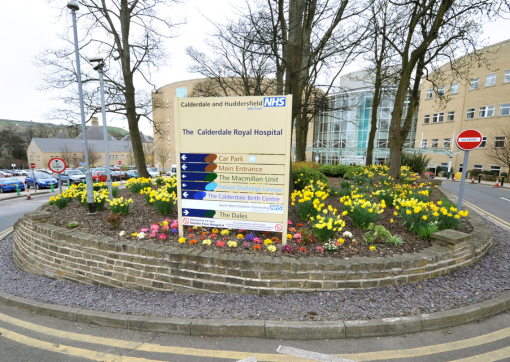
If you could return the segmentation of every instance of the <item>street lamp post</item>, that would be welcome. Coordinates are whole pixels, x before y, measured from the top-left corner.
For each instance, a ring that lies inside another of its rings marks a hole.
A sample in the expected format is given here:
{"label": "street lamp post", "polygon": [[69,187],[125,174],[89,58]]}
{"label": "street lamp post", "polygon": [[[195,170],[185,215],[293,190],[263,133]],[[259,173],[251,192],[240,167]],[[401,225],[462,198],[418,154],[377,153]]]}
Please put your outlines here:
{"label": "street lamp post", "polygon": [[71,10],[73,25],[74,39],[76,63],[76,67],[79,95],[82,127],[83,141],[85,146],[84,148],[86,168],[85,177],[86,175],[86,181],[87,195],[89,214],[95,214],[96,212],[94,201],[94,193],[90,168],[86,128],[85,123],[85,116],[83,98],[83,94],[81,78],[81,73],[79,53],[77,29],[76,16],[76,11],[79,10],[79,6],[75,0],[68,0],[67,7]]}
{"label": "street lamp post", "polygon": [[94,67],[94,70],[98,70],[100,83],[100,92],[101,104],[103,123],[103,128],[104,142],[106,163],[107,183],[109,198],[111,200],[113,199],[112,190],[112,184],[110,168],[110,160],[109,155],[108,140],[107,125],[105,108],[104,85],[103,73],[104,63],[103,58],[92,58],[88,60],[90,61],[99,63]]}

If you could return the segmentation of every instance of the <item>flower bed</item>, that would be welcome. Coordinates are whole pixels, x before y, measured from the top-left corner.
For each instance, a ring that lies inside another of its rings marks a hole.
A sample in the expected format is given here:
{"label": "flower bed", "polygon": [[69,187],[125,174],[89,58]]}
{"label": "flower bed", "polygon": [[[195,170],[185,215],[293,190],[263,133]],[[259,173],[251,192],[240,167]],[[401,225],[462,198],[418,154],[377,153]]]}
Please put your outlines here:
{"label": "flower bed", "polygon": [[[169,178],[128,180],[127,189],[121,189],[117,199],[109,204],[110,210],[99,211],[95,216],[85,217],[87,209],[74,200],[59,210],[56,204],[50,207],[55,225],[65,227],[72,221],[79,220],[77,230],[92,234],[157,244],[170,244],[181,248],[212,249],[228,253],[299,257],[314,256],[343,258],[357,256],[380,257],[420,251],[430,246],[430,233],[452,225],[461,231],[469,233],[472,229],[463,211],[456,219],[457,214],[441,205],[443,196],[440,191],[417,179],[404,169],[401,186],[393,187],[384,167],[364,168],[361,173],[350,175],[351,180],[329,179],[331,189],[320,182],[313,183],[292,195],[292,203],[289,207],[289,243],[285,246],[280,245],[281,234],[243,230],[220,230],[196,228],[186,228],[184,237],[180,239],[177,233],[177,211],[175,207],[175,178]],[[83,191],[76,187],[63,196],[71,198],[81,197]],[[121,204],[127,212],[113,214],[111,210],[120,210]],[[114,223],[106,221],[115,215]]]}

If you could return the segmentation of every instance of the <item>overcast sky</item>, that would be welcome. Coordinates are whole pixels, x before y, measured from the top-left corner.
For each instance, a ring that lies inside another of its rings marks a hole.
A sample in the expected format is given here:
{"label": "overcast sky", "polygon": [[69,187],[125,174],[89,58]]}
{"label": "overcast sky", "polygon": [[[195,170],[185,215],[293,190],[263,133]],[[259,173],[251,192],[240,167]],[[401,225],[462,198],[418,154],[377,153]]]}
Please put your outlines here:
{"label": "overcast sky", "polygon": [[[0,43],[1,47],[0,66],[0,119],[21,120],[39,122],[44,121],[44,114],[59,106],[59,102],[51,99],[52,95],[36,90],[42,81],[39,68],[34,65],[34,59],[44,48],[54,48],[58,46],[57,34],[61,33],[67,21],[71,21],[70,16],[59,18],[61,10],[54,7],[57,3],[64,6],[67,0],[55,1],[53,7],[41,0],[0,0]],[[233,18],[231,3],[240,4],[241,0],[188,0],[186,5],[174,8],[177,18],[186,18],[187,24],[180,28],[180,37],[169,40],[165,45],[170,55],[167,66],[161,69],[154,77],[157,87],[177,81],[201,77],[187,72],[189,60],[185,53],[186,46],[192,45],[204,51],[208,50],[204,43],[208,33],[212,31],[210,23],[204,19],[203,14],[213,21],[223,22],[227,16]],[[509,38],[510,20],[498,20],[497,22],[486,25],[483,32],[488,44],[493,44]],[[142,133],[153,134],[151,127],[146,122],[142,127]],[[116,121],[111,124],[127,129],[127,122]],[[348,71],[359,70],[352,67]]]}

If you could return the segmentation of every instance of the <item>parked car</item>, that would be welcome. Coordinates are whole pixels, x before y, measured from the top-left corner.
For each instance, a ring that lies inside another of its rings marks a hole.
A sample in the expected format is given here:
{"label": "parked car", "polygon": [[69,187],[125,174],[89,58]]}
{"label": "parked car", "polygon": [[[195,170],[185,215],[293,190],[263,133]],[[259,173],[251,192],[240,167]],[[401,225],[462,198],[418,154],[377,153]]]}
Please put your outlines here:
{"label": "parked car", "polygon": [[2,172],[5,177],[11,177],[13,176],[12,172],[11,172],[7,170],[0,170],[0,172]]}
{"label": "parked car", "polygon": [[46,173],[42,172],[36,172],[35,175],[35,179],[30,175],[25,178],[25,188],[29,189],[32,185],[36,190],[41,188],[50,187],[53,183],[54,187],[58,187],[58,183],[57,179]]}
{"label": "parked car", "polygon": [[65,171],[61,173],[61,183],[63,184],[67,184],[69,180],[70,185],[71,184],[77,184],[82,183],[85,179],[86,178],[84,174],[80,171],[76,170],[65,170]]}
{"label": "parked car", "polygon": [[92,174],[92,178],[93,182],[106,182],[107,180],[107,176],[106,172],[102,171],[93,171]]}
{"label": "parked car", "polygon": [[45,169],[36,169],[35,172],[50,174],[51,174],[53,173],[49,170]]}
{"label": "parked car", "polygon": [[147,168],[147,170],[150,176],[153,177],[157,177],[159,176],[159,172],[156,171],[150,168]]}
{"label": "parked car", "polygon": [[138,174],[137,170],[130,170],[126,172],[129,176],[129,178],[138,178]]}
{"label": "parked car", "polygon": [[9,191],[16,191],[16,187],[17,185],[20,191],[24,191],[25,187],[23,183],[18,178],[12,177],[5,177],[7,178],[2,178],[0,181],[0,193],[3,193]]}
{"label": "parked car", "polygon": [[24,170],[12,170],[13,175],[16,176],[26,176],[27,174],[28,173]]}
{"label": "parked car", "polygon": [[423,175],[427,175],[432,178],[436,177],[435,176],[435,174],[431,172],[424,172]]}
{"label": "parked car", "polygon": [[172,164],[171,169],[171,170],[166,172],[167,177],[168,176],[171,176],[176,175],[177,171],[177,166],[176,164]]}
{"label": "parked car", "polygon": [[110,173],[112,181],[116,181],[125,180],[129,179],[130,177],[127,172],[123,171],[111,171],[111,173]]}

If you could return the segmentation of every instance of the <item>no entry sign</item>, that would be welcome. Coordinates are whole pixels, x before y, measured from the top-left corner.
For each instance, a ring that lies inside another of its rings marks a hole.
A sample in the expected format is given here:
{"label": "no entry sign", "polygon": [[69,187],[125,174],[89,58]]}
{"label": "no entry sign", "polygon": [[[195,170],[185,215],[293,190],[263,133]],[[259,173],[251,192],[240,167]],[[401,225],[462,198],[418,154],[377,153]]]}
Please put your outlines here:
{"label": "no entry sign", "polygon": [[59,158],[53,158],[48,162],[48,166],[51,171],[55,173],[60,173],[66,170],[66,165],[63,159]]}
{"label": "no entry sign", "polygon": [[461,132],[458,136],[456,140],[457,145],[461,150],[468,151],[473,150],[480,146],[482,142],[483,138],[481,133],[476,130],[471,129],[467,130]]}
{"label": "no entry sign", "polygon": [[118,165],[122,165],[122,161],[119,160],[118,163]]}
{"label": "no entry sign", "polygon": [[36,164],[35,163],[31,163],[30,166],[31,169],[35,169],[36,168]]}

